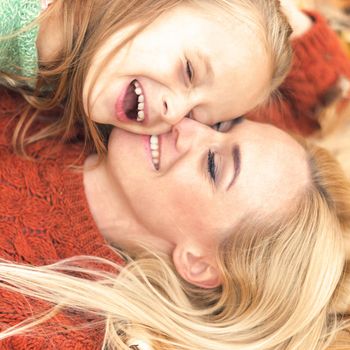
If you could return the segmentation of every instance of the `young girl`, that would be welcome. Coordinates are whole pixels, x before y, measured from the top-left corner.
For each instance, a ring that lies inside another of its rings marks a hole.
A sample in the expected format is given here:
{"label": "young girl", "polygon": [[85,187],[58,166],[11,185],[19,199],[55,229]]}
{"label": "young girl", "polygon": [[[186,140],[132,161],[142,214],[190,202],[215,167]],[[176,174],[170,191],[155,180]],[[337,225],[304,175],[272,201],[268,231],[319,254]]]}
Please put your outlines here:
{"label": "young girl", "polygon": [[[34,40],[37,28],[29,23],[26,29],[18,25],[16,36],[7,30],[2,44],[9,53],[2,67],[4,83],[20,90],[38,111],[51,109],[60,105],[65,105],[61,117],[53,121],[49,128],[40,132],[38,138],[62,132],[69,134],[73,125],[78,121],[84,125],[86,136],[90,135],[99,149],[100,141],[94,122],[118,126],[137,133],[158,134],[166,131],[181,118],[188,116],[210,125],[242,115],[264,101],[284,78],[290,63],[289,27],[276,2],[254,1],[142,0],[129,1],[126,7],[124,1],[113,0],[65,1],[52,2],[37,20],[40,25],[36,43],[38,55],[36,71],[33,53]],[[12,22],[13,18],[38,15],[39,5],[36,0],[15,2],[15,9],[6,2],[2,4],[5,23]],[[13,57],[22,55],[12,51],[13,46],[21,48],[32,45],[31,53],[33,63],[23,69],[20,62],[13,62]],[[27,122],[24,112],[22,132],[18,134],[18,141],[24,141]],[[26,90],[27,85],[35,87],[34,91]],[[18,38],[24,45],[14,42]],[[31,43],[25,36],[30,34]]]}
{"label": "young girl", "polygon": [[[1,22],[0,63],[1,81],[22,93],[37,113],[29,119],[29,107],[23,112],[14,137],[19,149],[23,149],[24,144],[49,135],[62,135],[68,137],[73,126],[78,123],[83,124],[84,136],[93,140],[98,151],[104,150],[99,132],[94,122],[114,125],[136,133],[157,134],[169,130],[170,126],[187,116],[222,130],[229,124],[219,123],[242,115],[267,101],[283,80],[290,65],[289,26],[280,12],[277,1],[222,1],[137,0],[126,2],[118,0],[55,1],[50,4],[37,0],[8,2],[4,0],[0,3]],[[286,0],[282,3],[285,12],[293,27],[295,40],[294,47],[296,52],[293,71],[282,90],[284,99],[271,104],[272,108],[255,114],[252,118],[260,120],[270,120],[279,126],[307,133],[318,127],[315,112],[316,107],[341,74],[350,75],[350,64],[334,41],[335,35],[331,32],[322,18],[316,14],[305,15],[293,6],[291,0]],[[60,106],[64,107],[49,126],[28,138],[25,133],[30,122],[43,112]]]}
{"label": "young girl", "polygon": [[[222,133],[190,119],[181,120],[169,133],[160,135],[157,140],[115,128],[111,133],[106,157],[93,168],[97,155],[89,154],[84,162],[84,175],[67,166],[81,154],[82,144],[60,144],[55,140],[41,140],[28,147],[28,153],[38,161],[26,160],[12,152],[11,137],[16,120],[11,111],[21,100],[1,97],[0,132],[0,257],[5,260],[0,265],[0,347],[5,350],[50,349],[117,349],[148,350],[151,344],[155,350],[272,350],[323,350],[340,328],[349,326],[347,312],[349,308],[348,234],[350,226],[350,187],[336,163],[322,150],[298,142],[277,128],[243,120]],[[135,262],[128,261],[125,268],[120,256],[106,242],[123,248],[124,253],[134,257]],[[157,162],[151,151],[153,145],[162,148]]]}

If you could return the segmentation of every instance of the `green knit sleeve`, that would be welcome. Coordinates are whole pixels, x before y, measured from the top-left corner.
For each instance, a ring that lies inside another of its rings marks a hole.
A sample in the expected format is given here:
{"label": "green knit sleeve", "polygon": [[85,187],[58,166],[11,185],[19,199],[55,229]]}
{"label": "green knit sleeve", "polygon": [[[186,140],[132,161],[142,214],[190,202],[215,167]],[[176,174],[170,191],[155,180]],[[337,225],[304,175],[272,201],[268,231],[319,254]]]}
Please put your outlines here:
{"label": "green knit sleeve", "polygon": [[38,26],[31,27],[23,32],[8,39],[1,39],[1,37],[7,36],[25,27],[38,17],[41,11],[41,7],[40,0],[0,0],[0,70],[4,72],[16,74],[22,76],[35,78],[38,68],[38,59],[36,45],[36,41],[38,33]]}

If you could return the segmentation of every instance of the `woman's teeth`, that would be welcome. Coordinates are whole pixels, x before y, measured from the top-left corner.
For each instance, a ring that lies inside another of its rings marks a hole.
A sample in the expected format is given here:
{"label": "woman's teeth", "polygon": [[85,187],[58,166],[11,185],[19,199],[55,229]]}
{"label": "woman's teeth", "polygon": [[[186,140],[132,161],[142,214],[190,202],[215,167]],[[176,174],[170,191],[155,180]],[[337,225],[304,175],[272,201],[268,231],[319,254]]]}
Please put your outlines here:
{"label": "woman's teeth", "polygon": [[138,96],[138,103],[137,120],[138,122],[142,122],[143,121],[145,116],[144,113],[144,96],[142,92],[142,90],[139,83],[135,80],[134,84],[135,90],[134,90],[136,95]]}
{"label": "woman's teeth", "polygon": [[152,135],[150,138],[150,145],[152,160],[152,162],[156,170],[159,170],[160,157],[159,144],[159,137],[156,135]]}

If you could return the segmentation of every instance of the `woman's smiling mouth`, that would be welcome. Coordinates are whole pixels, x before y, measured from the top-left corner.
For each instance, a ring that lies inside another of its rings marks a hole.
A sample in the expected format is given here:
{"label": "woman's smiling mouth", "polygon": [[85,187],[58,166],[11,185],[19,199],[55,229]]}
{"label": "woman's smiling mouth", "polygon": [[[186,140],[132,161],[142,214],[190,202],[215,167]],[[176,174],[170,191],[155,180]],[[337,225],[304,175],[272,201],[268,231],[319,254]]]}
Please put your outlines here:
{"label": "woman's smiling mouth", "polygon": [[151,135],[149,139],[149,143],[152,161],[154,168],[158,171],[160,167],[160,147],[159,136],[155,135]]}

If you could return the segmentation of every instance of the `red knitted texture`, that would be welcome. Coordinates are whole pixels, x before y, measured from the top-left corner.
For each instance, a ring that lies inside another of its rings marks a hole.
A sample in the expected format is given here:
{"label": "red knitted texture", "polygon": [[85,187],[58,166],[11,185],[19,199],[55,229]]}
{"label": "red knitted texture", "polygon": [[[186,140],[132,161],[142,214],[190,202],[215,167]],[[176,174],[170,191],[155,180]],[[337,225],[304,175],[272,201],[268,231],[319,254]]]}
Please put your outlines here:
{"label": "red knitted texture", "polygon": [[304,135],[308,135],[314,131],[318,130],[320,126],[317,120],[317,110],[325,104],[326,97],[334,87],[341,76],[350,79],[350,60],[343,49],[336,34],[331,30],[326,21],[322,16],[314,12],[307,12],[314,20],[313,27],[301,37],[293,41],[294,55],[292,70],[280,89],[282,97],[282,101],[276,101],[267,108],[262,108],[248,116],[253,120],[270,122],[275,125],[283,129],[300,133]]}
{"label": "red knitted texture", "polygon": [[[97,229],[89,210],[83,189],[82,173],[69,167],[81,154],[81,146],[77,144],[52,146],[52,142],[48,141],[39,142],[29,148],[29,153],[41,162],[26,160],[13,154],[10,144],[14,122],[8,115],[13,115],[21,100],[2,90],[0,94],[0,210],[0,258],[16,262],[35,265],[42,265],[52,263],[62,259],[78,255],[92,255],[106,258],[120,264],[124,261],[107,244]],[[104,326],[102,320],[90,315],[75,312],[71,310],[65,310],[26,335],[11,337],[0,342],[0,348],[21,350],[38,349],[48,350],[53,349],[100,350],[104,334]],[[0,288],[0,331],[40,313],[48,310],[52,307],[48,303],[29,298]],[[88,330],[78,327],[92,325]]]}
{"label": "red knitted texture", "polygon": [[[12,116],[17,112],[22,100],[0,89],[0,156],[1,160],[0,177],[0,258],[22,263],[37,265],[49,264],[61,259],[77,255],[92,255],[104,257],[121,264],[123,260],[109,248],[97,229],[89,211],[83,188],[81,173],[72,171],[67,165],[74,163],[81,153],[81,146],[77,144],[53,146],[52,141],[42,141],[30,147],[29,152],[33,157],[40,159],[40,163],[25,160],[14,155],[10,146],[11,132],[13,125],[8,115]],[[321,16],[315,13],[310,13],[315,19],[314,25],[310,31],[293,43],[295,51],[293,69],[281,89],[283,100],[250,116],[255,120],[272,122],[279,127],[307,134],[318,129],[319,125],[315,117],[317,107],[324,102],[325,96],[336,83],[341,75],[350,78],[350,62],[342,50],[335,35]],[[77,313],[66,309],[39,328],[27,335],[13,337],[0,342],[0,348],[5,350],[52,349],[100,349],[103,337],[103,324],[95,325],[99,320],[89,315]],[[31,316],[49,309],[49,304],[0,289],[0,330],[16,324]],[[89,331],[71,328],[87,323],[91,324]]]}

